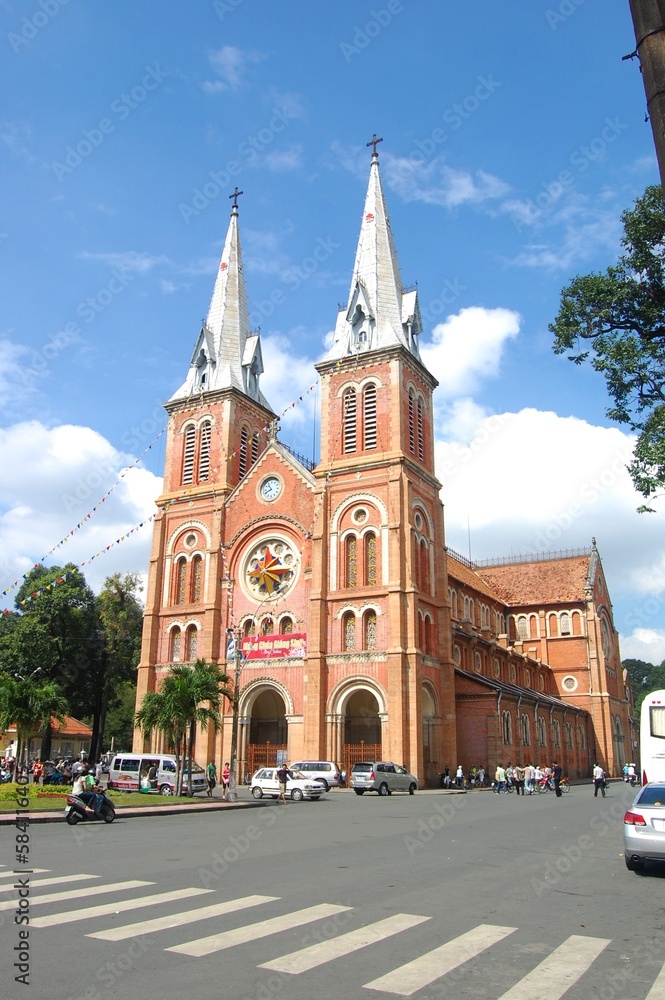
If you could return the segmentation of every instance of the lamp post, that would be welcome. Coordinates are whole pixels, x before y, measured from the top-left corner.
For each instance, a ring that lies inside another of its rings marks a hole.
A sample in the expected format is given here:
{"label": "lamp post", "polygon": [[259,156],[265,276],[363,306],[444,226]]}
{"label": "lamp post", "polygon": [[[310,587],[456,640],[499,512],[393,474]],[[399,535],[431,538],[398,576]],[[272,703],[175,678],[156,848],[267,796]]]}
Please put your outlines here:
{"label": "lamp post", "polygon": [[[228,642],[233,644],[234,678],[232,728],[230,772],[228,795],[228,800],[232,802],[237,801],[237,757],[239,697],[240,675],[242,667],[242,652],[241,648],[242,630],[229,628],[227,632]],[[229,655],[227,646],[227,660]]]}

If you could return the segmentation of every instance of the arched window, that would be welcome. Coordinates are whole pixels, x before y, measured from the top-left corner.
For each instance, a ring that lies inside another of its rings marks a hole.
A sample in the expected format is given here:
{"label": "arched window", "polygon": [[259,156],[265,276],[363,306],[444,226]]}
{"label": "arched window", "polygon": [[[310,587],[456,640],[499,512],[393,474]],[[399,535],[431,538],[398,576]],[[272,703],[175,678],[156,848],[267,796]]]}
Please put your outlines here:
{"label": "arched window", "polygon": [[585,731],[583,725],[578,725],[578,740],[580,749],[585,749]]}
{"label": "arched window", "polygon": [[193,482],[195,446],[195,439],[196,433],[194,425],[189,425],[185,432],[184,451],[182,481],[183,485],[187,485]]}
{"label": "arched window", "polygon": [[525,714],[521,714],[521,726],[522,746],[530,746],[530,725],[528,716]]}
{"label": "arched window", "polygon": [[355,535],[349,535],[346,540],[345,544],[346,554],[345,562],[346,568],[346,587],[349,588],[357,586],[357,539]]}
{"label": "arched window", "polygon": [[452,591],[451,610],[452,618],[457,619],[458,617],[458,601],[456,589]]}
{"label": "arched window", "polygon": [[181,648],[182,638],[181,629],[176,626],[171,630],[170,637],[170,660],[173,662],[179,662],[181,658]]}
{"label": "arched window", "polygon": [[263,635],[270,635],[274,634],[274,620],[269,616],[262,620],[261,627],[261,631]]}
{"label": "arched window", "polygon": [[280,634],[291,634],[293,631],[293,621],[290,616],[286,616],[281,619],[280,624]]}
{"label": "arched window", "polygon": [[538,747],[546,747],[546,738],[545,721],[542,717],[538,717],[537,722],[537,729]]}
{"label": "arched window", "polygon": [[573,728],[571,722],[565,722],[565,733],[566,745],[568,749],[573,749]]}
{"label": "arched window", "polygon": [[246,428],[242,428],[240,438],[239,463],[239,478],[242,479],[246,474],[248,466],[248,444],[249,436]]}
{"label": "arched window", "polygon": [[517,620],[517,631],[519,639],[529,639],[529,624],[526,615],[520,615]]}
{"label": "arched window", "polygon": [[203,563],[202,557],[199,554],[192,559],[191,584],[191,603],[199,603],[202,598]]}
{"label": "arched window", "polygon": [[197,649],[198,631],[195,625],[191,625],[187,627],[186,638],[186,658],[188,662],[193,662],[197,657]]}
{"label": "arched window", "polygon": [[368,586],[375,586],[377,582],[377,552],[376,535],[371,532],[366,534],[364,539],[365,553],[365,584]]}
{"label": "arched window", "polygon": [[414,404],[415,406],[414,396],[412,390],[409,390],[408,397],[408,413],[409,449],[412,454],[415,454],[415,427]]}
{"label": "arched window", "polygon": [[356,421],[357,401],[355,389],[351,388],[344,393],[343,400],[343,422],[344,444],[344,453],[347,454],[356,452],[357,446]]}
{"label": "arched window", "polygon": [[417,426],[418,448],[418,457],[422,462],[424,459],[424,448],[423,425],[423,406],[422,401],[418,398],[417,405]]}
{"label": "arched window", "polygon": [[363,619],[363,645],[364,649],[369,651],[376,650],[377,646],[377,618],[375,610],[369,610],[365,612]]}
{"label": "arched window", "polygon": [[376,385],[367,385],[363,393],[364,449],[375,449],[377,446],[377,418]]}
{"label": "arched window", "polygon": [[560,616],[560,631],[562,636],[571,634],[571,629],[570,616],[568,612],[562,612]]}
{"label": "arched window", "polygon": [[428,615],[425,618],[425,651],[427,655],[433,656],[437,654],[434,647],[434,625],[432,617]]}
{"label": "arched window", "polygon": [[560,749],[560,722],[555,719],[552,724],[552,738],[553,748]]}
{"label": "arched window", "polygon": [[186,600],[186,584],[187,564],[186,559],[183,557],[176,561],[175,576],[175,599],[174,603],[179,604],[184,604]]}
{"label": "arched window", "polygon": [[356,650],[356,622],[355,615],[351,612],[346,612],[342,620],[343,630],[343,647],[346,652],[351,652]]}
{"label": "arched window", "polygon": [[512,723],[510,711],[503,711],[503,742],[508,745],[512,744]]}
{"label": "arched window", "polygon": [[207,481],[209,476],[210,462],[211,428],[211,422],[206,420],[201,426],[200,433],[199,464],[198,478],[200,482]]}
{"label": "arched window", "polygon": [[251,459],[253,465],[258,457],[259,433],[255,432],[252,436],[251,443]]}
{"label": "arched window", "polygon": [[250,618],[245,621],[243,625],[243,634],[247,637],[255,635],[256,631],[256,624],[254,620]]}
{"label": "arched window", "polygon": [[429,553],[429,549],[425,540],[421,540],[420,545],[420,571],[419,588],[425,593],[430,593]]}

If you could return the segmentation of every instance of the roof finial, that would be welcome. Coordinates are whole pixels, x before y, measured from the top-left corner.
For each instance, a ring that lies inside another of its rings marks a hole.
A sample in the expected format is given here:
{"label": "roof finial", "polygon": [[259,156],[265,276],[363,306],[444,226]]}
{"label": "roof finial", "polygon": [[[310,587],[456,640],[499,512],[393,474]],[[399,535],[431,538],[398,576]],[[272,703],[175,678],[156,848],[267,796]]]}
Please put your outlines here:
{"label": "roof finial", "polygon": [[234,191],[234,192],[227,197],[233,198],[232,214],[237,214],[238,204],[237,200],[240,195],[244,194],[244,192],[238,189],[237,184]]}
{"label": "roof finial", "polygon": [[367,147],[371,146],[373,147],[372,158],[372,162],[378,162],[377,144],[383,141],[383,138],[377,138],[376,133],[374,133],[371,141],[367,143]]}

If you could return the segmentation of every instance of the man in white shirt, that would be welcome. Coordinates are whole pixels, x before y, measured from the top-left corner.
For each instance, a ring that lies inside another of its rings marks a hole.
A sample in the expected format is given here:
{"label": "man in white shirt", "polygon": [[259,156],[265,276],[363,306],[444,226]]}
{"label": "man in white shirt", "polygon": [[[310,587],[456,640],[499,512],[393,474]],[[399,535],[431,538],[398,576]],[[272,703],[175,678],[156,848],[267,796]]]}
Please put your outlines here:
{"label": "man in white shirt", "polygon": [[599,788],[604,798],[605,796],[605,776],[602,767],[596,762],[593,769],[594,791],[594,797],[597,797]]}

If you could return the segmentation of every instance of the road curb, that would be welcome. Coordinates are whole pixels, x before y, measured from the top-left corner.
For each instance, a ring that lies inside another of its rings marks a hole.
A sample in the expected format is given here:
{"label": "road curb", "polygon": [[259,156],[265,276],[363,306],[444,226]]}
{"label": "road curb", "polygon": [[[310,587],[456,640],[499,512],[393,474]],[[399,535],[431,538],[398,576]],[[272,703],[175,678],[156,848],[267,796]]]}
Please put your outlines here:
{"label": "road curb", "polygon": [[[234,803],[227,802],[221,803],[202,803],[198,805],[184,805],[163,806],[155,808],[146,807],[116,806],[116,818],[142,818],[148,816],[177,815],[194,812],[199,813],[255,808],[269,805],[265,801],[239,801]],[[7,826],[14,825],[17,821],[26,822],[30,824],[64,822],[64,806],[57,812],[32,812],[19,810],[15,813],[0,816],[0,826]]]}

